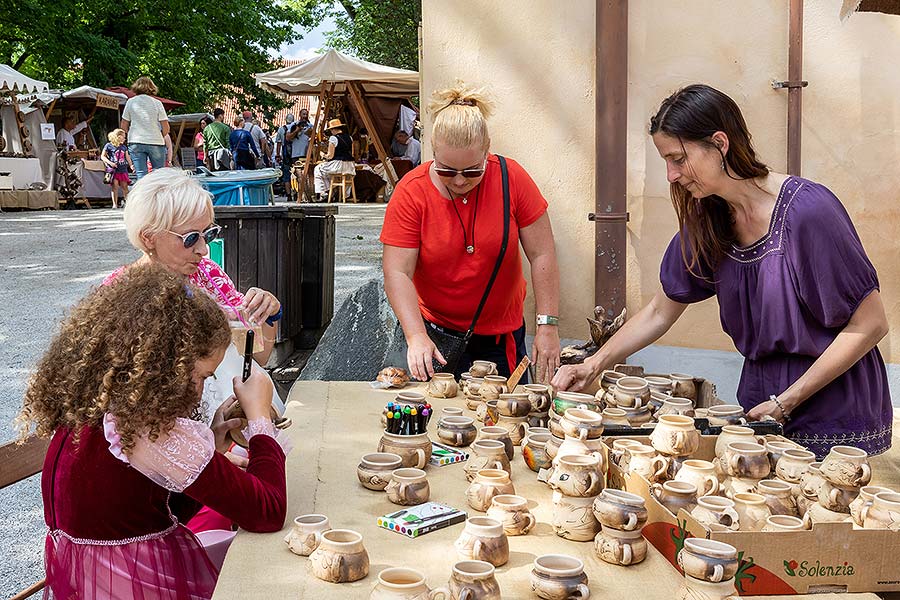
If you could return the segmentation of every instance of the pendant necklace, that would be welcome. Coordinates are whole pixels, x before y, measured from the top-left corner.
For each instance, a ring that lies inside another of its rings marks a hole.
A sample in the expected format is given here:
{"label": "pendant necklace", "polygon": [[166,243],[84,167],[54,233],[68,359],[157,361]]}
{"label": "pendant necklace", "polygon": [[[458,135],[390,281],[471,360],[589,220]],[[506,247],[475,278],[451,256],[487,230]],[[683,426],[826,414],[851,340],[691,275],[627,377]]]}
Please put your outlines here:
{"label": "pendant necklace", "polygon": [[[475,250],[475,230],[478,200],[480,193],[480,183],[476,188],[476,192],[471,222],[471,229],[472,239],[470,245],[468,238],[468,232],[463,221],[461,214],[455,202],[452,192],[447,188],[448,195],[449,195],[455,212],[457,216],[464,235],[464,242],[465,250],[469,255],[474,254]],[[462,204],[467,204],[468,195],[462,197]]]}

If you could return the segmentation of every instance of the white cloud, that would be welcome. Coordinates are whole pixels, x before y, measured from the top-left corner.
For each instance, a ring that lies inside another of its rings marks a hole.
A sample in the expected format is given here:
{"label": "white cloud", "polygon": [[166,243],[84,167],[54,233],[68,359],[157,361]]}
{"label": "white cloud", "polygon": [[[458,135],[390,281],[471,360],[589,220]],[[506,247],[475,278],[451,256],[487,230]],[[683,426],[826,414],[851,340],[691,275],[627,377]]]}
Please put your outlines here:
{"label": "white cloud", "polygon": [[308,60],[317,57],[320,53],[320,48],[309,48],[301,47],[298,45],[291,45],[280,48],[279,54],[283,58],[289,60]]}

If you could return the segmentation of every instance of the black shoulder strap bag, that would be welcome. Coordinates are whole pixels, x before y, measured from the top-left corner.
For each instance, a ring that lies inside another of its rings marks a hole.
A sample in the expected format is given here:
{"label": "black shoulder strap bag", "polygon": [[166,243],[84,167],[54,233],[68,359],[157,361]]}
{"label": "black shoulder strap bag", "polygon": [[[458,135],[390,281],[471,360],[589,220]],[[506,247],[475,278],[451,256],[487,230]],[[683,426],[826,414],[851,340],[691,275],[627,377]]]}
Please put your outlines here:
{"label": "black shoulder strap bag", "polygon": [[497,260],[480,302],[474,315],[470,326],[464,334],[444,328],[426,321],[426,331],[447,362],[445,366],[433,359],[433,367],[436,372],[444,371],[454,373],[472,335],[477,322],[483,309],[499,271],[507,250],[510,221],[510,197],[507,165],[506,160],[503,156],[497,155],[500,164],[502,183],[504,222],[502,242]]}

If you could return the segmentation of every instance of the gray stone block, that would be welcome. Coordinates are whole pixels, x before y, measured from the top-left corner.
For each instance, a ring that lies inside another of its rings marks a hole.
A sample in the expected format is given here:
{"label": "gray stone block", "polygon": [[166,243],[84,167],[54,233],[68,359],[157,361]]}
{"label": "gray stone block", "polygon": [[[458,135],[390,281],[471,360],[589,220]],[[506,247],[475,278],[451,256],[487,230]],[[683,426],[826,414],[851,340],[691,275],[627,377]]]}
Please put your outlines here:
{"label": "gray stone block", "polygon": [[380,370],[387,366],[407,367],[405,339],[400,325],[386,297],[383,282],[380,278],[368,281],[351,294],[340,307],[299,376],[301,380],[346,381],[373,381]]}

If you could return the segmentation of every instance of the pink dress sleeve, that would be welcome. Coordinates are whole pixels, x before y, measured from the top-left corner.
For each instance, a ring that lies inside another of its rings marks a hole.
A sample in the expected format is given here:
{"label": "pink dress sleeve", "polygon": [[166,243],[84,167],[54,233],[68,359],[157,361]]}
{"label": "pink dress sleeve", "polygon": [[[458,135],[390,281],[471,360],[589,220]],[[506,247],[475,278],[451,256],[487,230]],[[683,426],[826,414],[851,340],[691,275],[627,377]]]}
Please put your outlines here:
{"label": "pink dress sleeve", "polygon": [[115,427],[115,417],[107,413],[104,417],[104,435],[110,443],[110,452],[117,458],[127,463],[158,485],[172,492],[182,492],[195,481],[210,461],[215,451],[215,442],[213,433],[207,425],[190,419],[178,418],[173,429],[166,435],[162,435],[154,442],[142,437],[137,440],[133,449],[126,455],[121,451],[120,437]]}
{"label": "pink dress sleeve", "polygon": [[109,451],[120,460],[129,464],[155,483],[168,490],[184,494],[220,513],[248,531],[259,532],[277,531],[283,527],[287,508],[287,498],[285,472],[285,452],[274,437],[274,427],[269,419],[260,419],[250,422],[244,432],[249,442],[249,462],[246,472],[233,465],[224,455],[215,451],[214,436],[208,425],[179,417],[172,431],[153,442],[140,438],[127,456],[122,451],[115,418],[107,413],[104,418],[104,434],[110,445]]}

